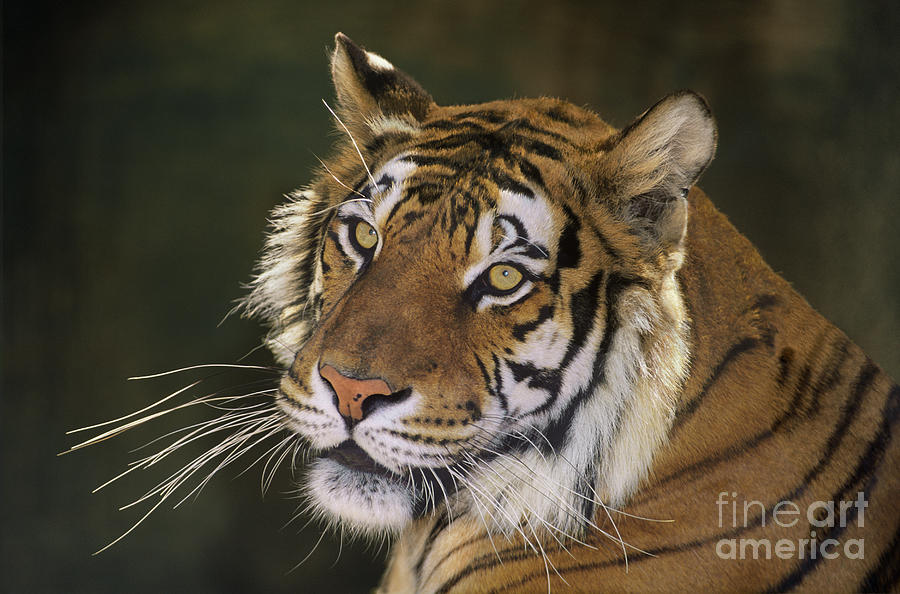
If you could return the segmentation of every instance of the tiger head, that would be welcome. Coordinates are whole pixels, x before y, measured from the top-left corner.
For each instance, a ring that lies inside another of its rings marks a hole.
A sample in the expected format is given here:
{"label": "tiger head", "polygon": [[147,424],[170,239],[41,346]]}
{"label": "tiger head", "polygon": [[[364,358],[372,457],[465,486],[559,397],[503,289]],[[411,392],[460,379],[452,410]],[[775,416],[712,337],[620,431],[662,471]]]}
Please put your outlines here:
{"label": "tiger head", "polygon": [[619,506],[640,485],[672,422],[675,399],[689,366],[688,320],[675,276],[684,257],[688,191],[715,154],[716,128],[704,99],[688,91],[666,97],[620,132],[590,112],[558,99],[510,100],[470,106],[438,106],[421,86],[382,57],[363,50],[338,33],[331,67],[338,100],[334,114],[342,140],[335,157],[323,163],[313,183],[279,208],[245,308],[271,325],[267,343],[286,368],[278,398],[289,428],[302,436],[315,457],[303,482],[312,508],[325,518],[364,534],[395,533],[420,515],[444,507],[452,517],[471,514],[493,531],[510,532],[523,524],[573,535],[590,523],[600,505]]}

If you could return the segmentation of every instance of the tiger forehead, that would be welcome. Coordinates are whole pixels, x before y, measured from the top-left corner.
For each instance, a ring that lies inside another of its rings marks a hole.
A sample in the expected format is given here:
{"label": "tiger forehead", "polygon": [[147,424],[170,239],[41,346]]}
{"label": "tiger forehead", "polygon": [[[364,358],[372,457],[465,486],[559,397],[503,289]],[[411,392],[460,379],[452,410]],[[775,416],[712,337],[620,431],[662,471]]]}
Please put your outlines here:
{"label": "tiger forehead", "polygon": [[476,251],[483,257],[501,245],[520,242],[528,243],[545,256],[556,230],[556,214],[541,191],[517,181],[501,188],[494,182],[472,171],[453,175],[416,166],[412,158],[404,155],[396,158],[377,171],[374,177],[376,184],[374,190],[369,185],[364,191],[371,201],[353,201],[344,207],[345,214],[359,213],[364,210],[369,211],[379,227],[401,231],[414,226],[417,221],[425,220],[429,227],[452,239],[459,230],[464,236],[467,250],[476,238]]}
{"label": "tiger forehead", "polygon": [[554,163],[566,166],[580,155],[600,151],[616,131],[592,113],[564,101],[552,99],[523,99],[494,102],[480,105],[434,108],[426,120],[413,126],[404,120],[404,126],[390,125],[380,120],[372,130],[378,134],[372,143],[375,158],[392,158],[390,153],[403,152],[409,162],[426,169],[437,178],[457,178],[467,175],[477,176],[498,186],[525,193],[528,187],[546,191],[545,176],[547,166]]}

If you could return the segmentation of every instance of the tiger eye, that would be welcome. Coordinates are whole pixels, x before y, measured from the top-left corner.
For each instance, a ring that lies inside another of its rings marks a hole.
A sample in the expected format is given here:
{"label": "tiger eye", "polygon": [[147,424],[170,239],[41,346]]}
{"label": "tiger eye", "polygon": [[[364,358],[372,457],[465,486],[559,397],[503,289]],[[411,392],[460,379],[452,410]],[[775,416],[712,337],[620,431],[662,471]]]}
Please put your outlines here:
{"label": "tiger eye", "polygon": [[516,268],[507,264],[499,264],[492,266],[489,272],[489,281],[493,288],[500,291],[509,291],[515,288],[521,283],[523,276],[521,272]]}
{"label": "tiger eye", "polygon": [[355,228],[355,237],[358,244],[365,249],[371,249],[375,247],[378,241],[377,231],[370,225],[364,221],[359,221]]}

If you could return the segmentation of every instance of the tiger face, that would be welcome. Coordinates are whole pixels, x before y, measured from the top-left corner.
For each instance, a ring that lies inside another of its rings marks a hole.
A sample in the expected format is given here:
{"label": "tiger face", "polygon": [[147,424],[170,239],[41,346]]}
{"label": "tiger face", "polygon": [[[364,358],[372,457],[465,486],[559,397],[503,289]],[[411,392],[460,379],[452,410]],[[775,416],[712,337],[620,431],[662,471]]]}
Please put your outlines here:
{"label": "tiger face", "polygon": [[347,138],[335,158],[324,164],[315,182],[275,212],[275,224],[246,308],[270,322],[269,345],[287,368],[277,398],[288,424],[316,454],[302,485],[314,510],[325,519],[364,534],[395,533],[421,515],[443,507],[450,516],[475,516],[491,531],[510,533],[521,526],[573,536],[589,525],[602,505],[618,505],[639,486],[672,421],[675,395],[686,376],[689,356],[688,322],[675,276],[684,256],[687,192],[714,155],[715,128],[704,100],[691,92],[668,96],[620,133],[586,110],[552,99],[504,101],[474,106],[441,107],[409,76],[338,34],[332,66],[338,97],[337,122]]}

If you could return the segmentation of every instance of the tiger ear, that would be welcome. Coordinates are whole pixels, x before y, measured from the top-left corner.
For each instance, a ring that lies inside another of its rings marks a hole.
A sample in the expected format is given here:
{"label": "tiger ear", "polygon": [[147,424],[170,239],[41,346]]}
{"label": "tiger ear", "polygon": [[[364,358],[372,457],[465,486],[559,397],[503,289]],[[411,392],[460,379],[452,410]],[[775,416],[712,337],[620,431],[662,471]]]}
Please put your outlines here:
{"label": "tiger ear", "polygon": [[623,216],[655,250],[669,253],[682,247],[686,229],[688,191],[711,161],[715,152],[717,136],[716,126],[708,105],[701,96],[691,91],[681,91],[665,97],[621,132],[611,149],[602,157],[599,174],[600,187],[608,190]]}
{"label": "tiger ear", "polygon": [[364,50],[342,33],[336,33],[335,46],[331,62],[332,78],[336,90],[339,115],[355,137],[364,141],[373,136],[369,124],[383,116],[411,117],[418,121],[422,120],[434,103],[430,95],[411,77],[377,54]]}

